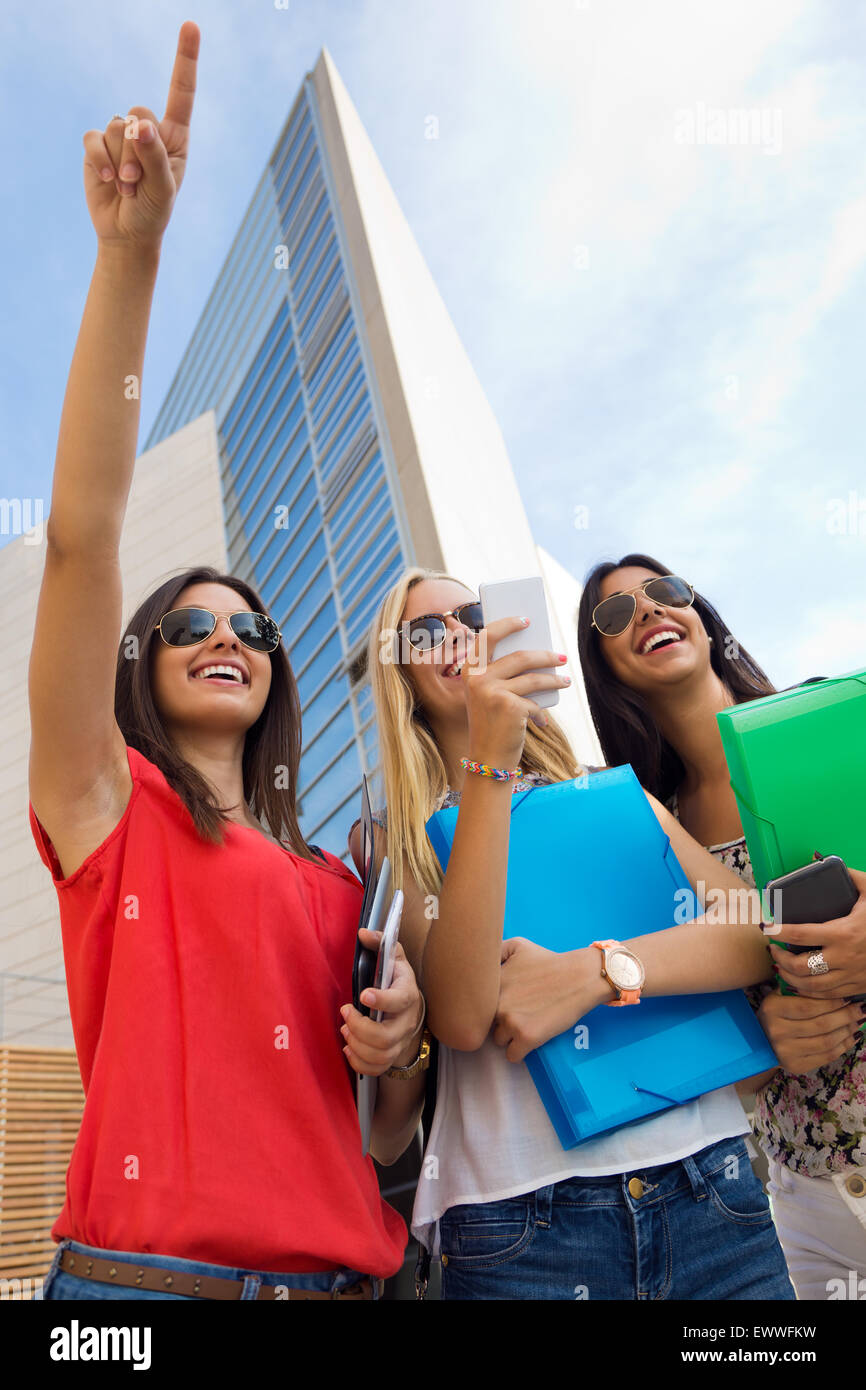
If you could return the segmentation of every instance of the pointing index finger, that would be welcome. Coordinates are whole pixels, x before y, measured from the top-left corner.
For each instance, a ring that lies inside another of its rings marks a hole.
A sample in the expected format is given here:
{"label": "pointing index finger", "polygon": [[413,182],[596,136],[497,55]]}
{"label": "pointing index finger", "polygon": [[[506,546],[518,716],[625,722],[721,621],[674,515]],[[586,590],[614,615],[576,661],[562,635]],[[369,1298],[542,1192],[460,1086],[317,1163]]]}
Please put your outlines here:
{"label": "pointing index finger", "polygon": [[186,21],[180,28],[177,51],[171,78],[164,119],[184,127],[190,125],[196,86],[197,60],[199,51],[200,31],[194,21]]}

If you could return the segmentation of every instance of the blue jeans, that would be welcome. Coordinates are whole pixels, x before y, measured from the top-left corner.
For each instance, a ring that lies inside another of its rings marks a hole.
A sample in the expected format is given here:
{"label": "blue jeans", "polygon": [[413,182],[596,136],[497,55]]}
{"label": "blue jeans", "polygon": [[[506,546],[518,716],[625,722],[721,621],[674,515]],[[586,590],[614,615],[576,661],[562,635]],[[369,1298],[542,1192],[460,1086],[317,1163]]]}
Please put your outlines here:
{"label": "blue jeans", "polygon": [[[363,1277],[359,1272],[343,1268],[338,1270],[306,1273],[275,1273],[228,1267],[158,1254],[115,1251],[90,1247],[66,1238],[59,1243],[42,1289],[42,1300],[166,1300],[202,1302],[202,1298],[159,1291],[110,1285],[58,1270],[64,1250],[136,1264],[164,1267],[175,1270],[246,1281],[239,1300],[255,1300],[260,1285],[285,1285],[289,1287],[330,1292],[355,1284]],[[374,1298],[378,1298],[378,1283],[372,1278]]]}
{"label": "blue jeans", "polygon": [[443,1300],[794,1300],[795,1296],[764,1191],[753,1170],[742,1138],[734,1136],[677,1162],[622,1174],[568,1179],[512,1199],[450,1208],[440,1219]]}

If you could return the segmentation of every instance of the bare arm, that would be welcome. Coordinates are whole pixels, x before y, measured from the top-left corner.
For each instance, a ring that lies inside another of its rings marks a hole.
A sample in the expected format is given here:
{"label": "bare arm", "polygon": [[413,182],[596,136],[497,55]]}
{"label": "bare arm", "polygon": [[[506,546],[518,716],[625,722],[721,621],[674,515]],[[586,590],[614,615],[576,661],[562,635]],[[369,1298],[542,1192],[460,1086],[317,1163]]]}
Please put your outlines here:
{"label": "bare arm", "polygon": [[29,668],[29,692],[32,735],[29,772],[31,801],[47,829],[60,812],[95,795],[94,814],[108,809],[124,745],[114,714],[115,666],[122,619],[122,586],[118,552],[124,510],[132,477],[139,416],[139,399],[126,400],[122,378],[128,371],[140,382],[149,314],[159,256],[125,258],[115,250],[99,250],[70,373],[62,416],[47,534],[46,555]]}
{"label": "bare arm", "polygon": [[[127,127],[113,120],[105,131],[86,132],[84,178],[88,207],[98,238],[96,261],[68,379],[58,439],[44,569],[29,670],[31,724],[30,779],[31,801],[46,828],[72,811],[85,839],[87,821],[96,822],[116,804],[120,780],[129,778],[124,741],[114,718],[115,663],[122,618],[119,542],[136,456],[143,360],[162,237],[185,166],[199,36],[197,27],[187,22],[181,29],[165,118],[161,124],[146,107],[135,107]],[[130,161],[137,170],[135,179],[119,181],[120,169]],[[115,176],[104,181],[98,171],[108,166]]]}
{"label": "bare arm", "polygon": [[[438,913],[426,936],[422,972],[431,1030],[443,1044],[457,1050],[477,1050],[489,1031],[498,1003],[512,783],[466,773],[448,866],[439,896]],[[492,661],[496,642],[525,625],[519,616],[492,621],[485,630],[487,659],[483,665],[468,658],[462,671],[469,727],[469,755],[473,760],[499,768],[513,769],[520,764],[528,718],[544,723],[547,717],[528,695],[536,691],[561,687],[569,680],[559,673],[537,674],[543,668],[560,666],[560,654],[538,649],[517,651]]]}

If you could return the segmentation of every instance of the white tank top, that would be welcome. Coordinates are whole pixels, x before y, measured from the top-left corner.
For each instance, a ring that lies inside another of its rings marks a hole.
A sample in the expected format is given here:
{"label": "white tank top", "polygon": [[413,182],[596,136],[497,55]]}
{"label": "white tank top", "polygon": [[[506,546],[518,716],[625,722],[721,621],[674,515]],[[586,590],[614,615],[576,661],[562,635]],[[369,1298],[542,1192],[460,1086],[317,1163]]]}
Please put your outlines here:
{"label": "white tank top", "polygon": [[[583,1143],[570,1150],[563,1149],[524,1062],[511,1063],[490,1036],[476,1052],[462,1052],[439,1046],[436,1107],[415,1199],[411,1223],[412,1234],[436,1256],[439,1252],[438,1219],[449,1207],[469,1203],[485,1203],[520,1195],[568,1178],[638,1171],[685,1157],[724,1139],[748,1133],[750,1128],[734,1085],[710,1092],[693,1101]],[[545,781],[534,773],[513,785],[514,793]],[[459,804],[459,796],[450,790],[441,808]]]}

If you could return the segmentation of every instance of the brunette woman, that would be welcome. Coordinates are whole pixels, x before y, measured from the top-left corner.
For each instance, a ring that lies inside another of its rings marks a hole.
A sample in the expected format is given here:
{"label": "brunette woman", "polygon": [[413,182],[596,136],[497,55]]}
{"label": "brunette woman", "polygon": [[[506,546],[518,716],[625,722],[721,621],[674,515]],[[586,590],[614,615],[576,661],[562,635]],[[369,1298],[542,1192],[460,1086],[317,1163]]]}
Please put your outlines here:
{"label": "brunette woman", "polygon": [[[578,640],[587,696],[604,755],[610,764],[631,763],[646,790],[669,806],[674,817],[717,859],[753,888],[755,881],[715,717],[720,710],[773,692],[772,684],[707,599],[649,555],[634,554],[595,567],[587,578],[579,609]],[[847,1297],[849,1270],[866,1275],[866,1062],[860,1005],[848,1000],[866,989],[866,875],[850,870],[862,896],[849,917],[820,926],[786,927],[780,937],[795,944],[821,944],[830,972],[811,978],[805,957],[770,946],[780,976],[798,990],[798,998],[768,984],[751,997],[782,1067],[751,1082],[758,1087],[754,1113],[757,1136],[768,1160],[774,1214],[794,1284],[801,1299]]]}
{"label": "brunette woman", "polygon": [[[51,1232],[59,1246],[42,1290],[45,1299],[375,1299],[402,1262],[406,1233],[402,1219],[380,1197],[373,1164],[362,1155],[349,1063],[377,1075],[415,1055],[423,1002],[404,959],[393,986],[374,1001],[391,1016],[378,1024],[347,1007],[362,887],[343,862],[303,840],[294,800],[302,731],[297,689],[277,624],[252,585],[208,567],[190,569],[162,583],[140,604],[121,636],[122,595],[119,547],[136,452],[139,404],[123,391],[130,373],[140,379],[162,237],[185,166],[200,34],[195,24],[183,24],[163,122],[142,106],[85,135],[85,189],[99,247],[64,404],[30,670],[30,825],[58,894],[73,1029],[86,1100],[67,1176],[65,1205]],[[382,1080],[371,1151],[389,1162],[414,1100],[399,1080]]]}

